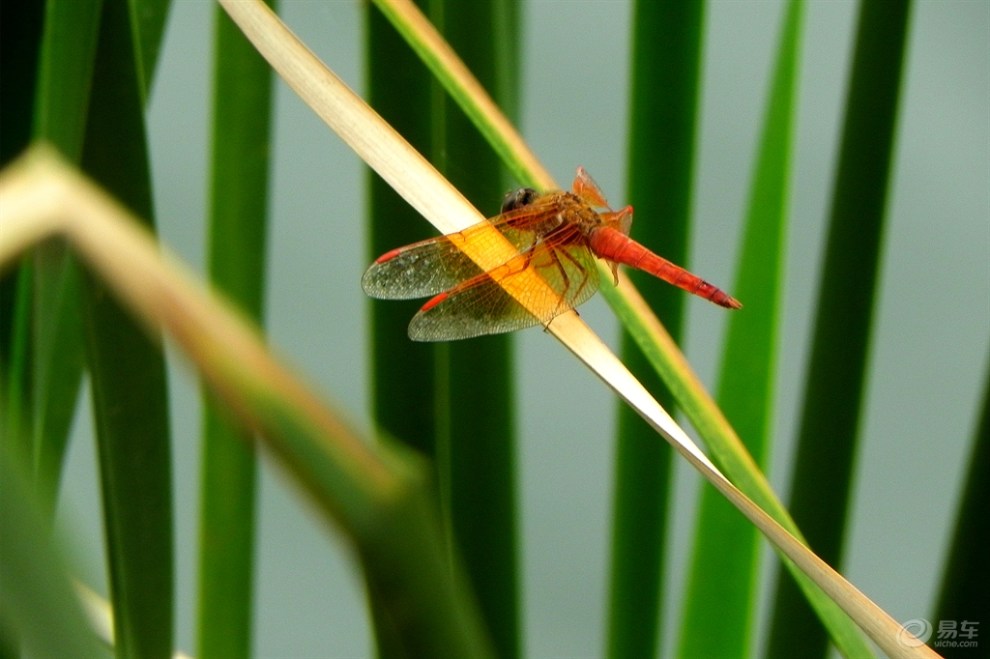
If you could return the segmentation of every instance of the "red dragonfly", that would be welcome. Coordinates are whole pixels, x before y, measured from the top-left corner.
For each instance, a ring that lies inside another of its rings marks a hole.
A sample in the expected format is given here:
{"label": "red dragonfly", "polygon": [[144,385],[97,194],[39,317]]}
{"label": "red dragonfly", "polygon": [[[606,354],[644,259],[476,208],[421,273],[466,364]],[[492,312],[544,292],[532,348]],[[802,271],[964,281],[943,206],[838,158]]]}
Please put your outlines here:
{"label": "red dragonfly", "polygon": [[[629,237],[633,209],[630,205],[619,211],[611,210],[599,188],[583,168],[578,168],[572,191],[553,191],[540,193],[526,187],[507,194],[499,216],[454,234],[440,236],[392,250],[379,257],[364,274],[361,286],[369,296],[381,299],[408,299],[433,296],[412,319],[408,328],[409,338],[418,341],[445,341],[506,332],[541,324],[547,327],[553,318],[587,301],[600,286],[594,258],[607,260],[617,281],[618,263],[635,267],[725,308],[738,309],[743,305],[712,284],[655,254]],[[485,272],[456,245],[470,243],[481,251],[499,237],[489,230],[492,226],[518,250],[517,256]],[[549,286],[526,284],[521,274],[534,270]],[[526,306],[502,288],[506,284],[527,299]]]}

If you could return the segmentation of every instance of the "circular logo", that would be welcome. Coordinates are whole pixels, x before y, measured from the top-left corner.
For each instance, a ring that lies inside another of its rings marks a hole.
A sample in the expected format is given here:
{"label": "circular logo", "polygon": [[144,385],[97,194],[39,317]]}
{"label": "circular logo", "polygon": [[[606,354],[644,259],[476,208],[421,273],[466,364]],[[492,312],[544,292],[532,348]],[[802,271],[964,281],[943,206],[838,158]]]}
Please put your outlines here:
{"label": "circular logo", "polygon": [[931,636],[933,630],[932,625],[928,620],[921,618],[905,621],[896,635],[898,643],[906,647],[918,647],[926,643]]}

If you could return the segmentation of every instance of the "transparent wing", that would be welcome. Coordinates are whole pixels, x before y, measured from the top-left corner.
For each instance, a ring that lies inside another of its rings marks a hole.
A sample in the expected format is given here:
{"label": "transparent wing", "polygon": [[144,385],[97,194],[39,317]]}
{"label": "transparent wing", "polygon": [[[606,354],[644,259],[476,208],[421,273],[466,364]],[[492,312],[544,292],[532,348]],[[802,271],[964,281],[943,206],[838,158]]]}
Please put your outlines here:
{"label": "transparent wing", "polygon": [[[369,296],[381,299],[409,299],[434,295],[451,289],[482,274],[482,270],[460,250],[452,239],[470,241],[481,250],[494,241],[485,221],[472,226],[459,233],[440,236],[395,249],[381,256],[371,265],[362,278],[362,287]],[[552,206],[537,199],[533,204],[497,216],[489,223],[520,251],[528,251],[540,240],[540,233],[547,224],[547,216],[553,212]]]}
{"label": "transparent wing", "polygon": [[[444,341],[512,331],[540,324],[546,325],[556,316],[584,302],[596,292],[599,283],[593,257],[576,226],[565,224],[545,236],[528,250],[499,267],[487,273],[481,273],[430,300],[414,317],[409,326],[409,337],[418,341]],[[549,286],[535,285],[523,273],[533,269]],[[520,294],[525,304],[506,291],[505,286]]]}

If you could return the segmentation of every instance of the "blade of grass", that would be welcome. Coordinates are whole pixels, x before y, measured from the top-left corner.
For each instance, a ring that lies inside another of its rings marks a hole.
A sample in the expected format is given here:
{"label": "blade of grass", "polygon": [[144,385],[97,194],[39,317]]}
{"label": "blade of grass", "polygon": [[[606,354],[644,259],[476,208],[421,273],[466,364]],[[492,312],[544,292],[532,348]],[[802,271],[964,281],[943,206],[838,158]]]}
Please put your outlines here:
{"label": "blade of grass", "polygon": [[[420,305],[415,302],[389,303],[372,299],[370,303],[373,338],[372,365],[372,413],[378,427],[428,456],[434,456],[437,418],[435,346],[409,342],[407,334],[408,323]],[[367,81],[369,97],[381,114],[423,152],[429,152],[433,130],[430,99],[431,82],[427,72],[411,55],[408,47],[370,5],[366,9],[368,34]],[[369,172],[369,195],[370,259],[374,258],[395,247],[423,239],[424,235],[416,212],[380,177]],[[415,382],[404,374],[416,374]]]}
{"label": "blade of grass", "polygon": [[44,149],[37,149],[0,176],[0,204],[5,210],[4,231],[0,233],[0,267],[42,240],[63,235],[89,266],[153,333],[164,328],[200,371],[212,390],[244,424],[257,429],[270,452],[289,472],[328,520],[339,522],[353,542],[375,589],[409,656],[485,657],[492,655],[458,563],[448,559],[423,464],[393,445],[374,445],[358,437],[269,354],[255,330],[205,287],[193,285],[191,276],[166,255],[135,217]]}
{"label": "blade of grass", "polygon": [[133,18],[131,25],[136,49],[139,82],[143,99],[147,99],[152,85],[159,52],[164,32],[171,0],[128,0]]}
{"label": "blade of grass", "polygon": [[39,45],[43,35],[44,8],[41,3],[27,3],[5,2],[0,5],[0,79],[0,92],[4,101],[0,107],[0,166],[5,166],[25,148],[31,139],[38,65]]}
{"label": "blade of grass", "polygon": [[45,30],[41,47],[36,110],[34,122],[34,137],[54,144],[65,157],[74,162],[80,157],[85,131],[101,12],[103,0],[84,0],[68,1],[59,0],[46,3]]}
{"label": "blade of grass", "polygon": [[[82,375],[83,358],[79,271],[63,245],[52,244],[38,249],[31,265],[34,269],[33,306],[34,322],[33,337],[33,451],[39,491],[49,512],[54,507],[60,479],[62,462]],[[50,2],[46,4],[45,27],[41,50],[35,121],[35,139],[51,142],[72,161],[78,161],[84,139],[102,0],[82,0],[77,2]]]}
{"label": "blade of grass", "polygon": [[[271,89],[271,70],[221,8],[216,7],[213,115],[212,175],[208,265],[212,283],[232,299],[249,319],[260,324],[263,316],[267,225]],[[209,395],[204,385],[204,405],[202,454],[197,647],[201,658],[251,656],[257,467],[252,435]]]}
{"label": "blade of grass", "polygon": [[88,628],[80,606],[70,584],[67,571],[53,541],[48,513],[35,505],[38,501],[30,484],[33,475],[25,456],[15,455],[14,445],[7,436],[0,438],[0,553],[3,559],[0,582],[0,652],[7,656],[60,657],[100,657],[109,656]]}
{"label": "blade of grass", "polygon": [[496,152],[514,177],[523,184],[538,188],[554,188],[553,179],[530,150],[522,138],[477,80],[435,29],[410,0],[375,0],[375,5],[409,44],[449,94],[485,137],[487,142]]}
{"label": "blade of grass", "polygon": [[63,244],[49,244],[38,249],[31,264],[34,276],[33,297],[33,329],[32,344],[34,348],[32,410],[32,442],[36,484],[47,512],[53,514],[60,483],[63,461],[83,373],[84,357],[82,341],[83,331],[80,291],[80,275],[77,265]]}
{"label": "blade of grass", "polygon": [[[508,658],[520,656],[518,600],[516,503],[515,480],[514,391],[512,373],[513,339],[508,334],[438,345],[440,388],[438,415],[448,420],[438,439],[438,467],[441,493],[453,542],[462,556],[498,656]],[[435,150],[449,179],[480,208],[498,209],[502,194],[500,161],[467,117],[440,93],[435,95],[435,117],[439,117]],[[440,4],[440,24],[445,35],[488,89],[496,89],[501,64],[496,54],[507,50],[497,42],[515,32],[515,26],[505,25],[507,32],[495,33],[496,16],[516,0],[475,3],[447,0]]]}
{"label": "blade of grass", "polygon": [[952,539],[945,562],[945,569],[932,621],[990,621],[990,606],[985,585],[990,581],[985,540],[990,529],[990,520],[986,514],[986,503],[990,498],[990,364],[988,364],[986,381],[984,387],[982,410],[978,420],[965,484],[962,493]]}
{"label": "blade of grass", "polygon": [[[438,382],[436,345],[408,341],[407,325],[420,304],[412,300],[393,304],[385,301],[370,300],[372,337],[371,348],[371,395],[372,417],[380,430],[431,458],[435,457],[437,436],[443,409],[438,397]],[[431,81],[427,72],[378,12],[368,4],[366,8],[367,39],[366,78],[369,98],[388,121],[397,127],[422,152],[429,153],[433,137],[433,123],[431,101]],[[368,216],[370,260],[389,250],[424,238],[416,213],[389,185],[373,172],[368,172]],[[402,657],[401,643],[385,616],[385,610],[374,589],[369,589],[373,625],[379,657]]]}
{"label": "blade of grass", "polygon": [[[644,245],[662,245],[665,257],[676,263],[686,263],[694,159],[700,64],[704,17],[704,2],[664,3],[641,0],[635,4],[633,26],[631,113],[628,144],[629,198],[640,220],[633,223],[633,236]],[[654,430],[626,405],[619,406],[611,554],[609,620],[607,647],[609,657],[646,657],[655,655],[662,611],[662,600],[671,458],[670,448],[657,442]],[[656,313],[664,318],[673,335],[679,338],[683,323],[684,294],[638,271],[629,274]],[[673,398],[634,342],[623,332],[621,352],[623,363],[669,411],[673,411]]]}
{"label": "blade of grass", "polygon": [[[863,399],[888,182],[892,157],[905,44],[911,1],[864,0],[861,7],[836,180],[832,201],[824,265],[817,302],[814,335],[799,429],[797,454],[791,480],[791,512],[812,547],[831,565],[841,564],[852,471]],[[789,578],[779,576],[776,591],[769,649],[771,656],[787,656],[798,642],[808,656],[824,656],[827,642],[819,621]]]}
{"label": "blade of grass", "polygon": [[[38,3],[3,3],[0,7],[0,97],[3,101],[0,105],[0,165],[5,165],[29,144],[31,134],[36,93],[38,58],[43,32],[43,7]],[[10,441],[22,444],[24,455],[31,455],[31,412],[33,388],[30,340],[33,320],[30,294],[34,284],[33,268],[24,263],[14,275],[0,280],[0,384],[4,395],[0,402],[0,429]]]}
{"label": "blade of grass", "polygon": [[[85,277],[84,312],[88,363],[92,382],[111,592],[116,621],[115,640],[121,656],[168,656],[172,645],[173,585],[171,464],[165,366],[161,350],[133,321],[98,281]],[[150,217],[152,208],[142,105],[129,11],[125,0],[107,0],[104,4],[82,164],[87,171],[145,217]]]}
{"label": "blade of grass", "polygon": [[[735,432],[704,388],[701,382],[662,325],[649,312],[635,290],[630,288],[621,296],[605,289],[605,294],[614,296],[613,307],[623,324],[671,389],[681,408],[712,451],[714,459],[738,487],[793,536],[803,543],[800,531]],[[836,645],[848,656],[871,656],[872,652],[859,630],[871,631],[865,621],[857,619],[855,624],[849,618],[848,603],[834,601],[825,588],[790,560],[784,560],[785,567],[790,571],[831,631]],[[620,274],[620,289],[625,285]],[[779,548],[779,543],[768,537]]]}
{"label": "blade of grass", "polygon": [[[482,218],[445,179],[441,177],[391,129],[366,116],[351,92],[315,62],[316,71],[302,75],[281,65],[283,54],[259,37],[255,42],[289,82],[362,158],[374,166],[404,198],[435,226],[445,233],[459,231]],[[547,330],[642,414],[660,432],[706,470],[710,478],[718,478],[708,461],[670,417],[587,328],[574,312],[557,316]],[[521,140],[456,56],[417,10],[405,0],[379,0],[388,6],[387,16],[402,23],[398,31],[417,43],[419,52],[428,65],[451,70],[452,74],[440,70],[438,76],[444,84],[452,87],[451,95],[460,103],[466,103],[465,113],[473,119],[489,123],[481,132],[509,130],[512,134],[501,139],[507,145]],[[512,246],[496,239],[497,233],[490,238],[492,250],[477,254],[469,242],[462,247],[483,271],[499,265],[516,253]],[[525,180],[537,186],[553,187],[553,181],[523,143],[516,163],[525,163]],[[626,276],[619,271],[619,287],[602,286],[606,298],[616,309],[636,292]],[[695,380],[680,388],[682,392],[690,390],[697,400],[704,398],[703,390]],[[683,357],[671,341],[662,346],[669,358]],[[738,452],[740,464],[751,470],[745,452],[734,446],[727,450]],[[244,29],[261,24],[260,16],[244,17]],[[636,307],[640,318],[656,319],[644,304]],[[611,279],[611,273],[605,264],[599,264],[599,273],[604,282]],[[363,132],[354,128],[365,121],[375,126]],[[382,135],[382,140],[374,143],[364,138],[366,134]],[[526,284],[538,287],[546,284],[539,277]],[[753,479],[759,483],[763,476],[756,470]],[[695,411],[708,408],[696,403]],[[525,306],[525,299],[517,298]]]}
{"label": "blade of grass", "polygon": [[[738,274],[731,289],[745,302],[747,314],[733,314],[729,319],[728,334],[719,375],[718,404],[760,466],[765,468],[773,425],[774,395],[781,292],[786,261],[785,253],[790,164],[795,108],[802,2],[790,0],[782,19],[780,37],[749,201]],[[739,517],[725,499],[712,489],[703,486],[695,530],[695,539],[678,650],[679,656],[749,656],[752,645],[759,572],[759,538],[754,528]]]}
{"label": "blade of grass", "polygon": [[[792,531],[786,530],[775,518],[786,518],[786,512],[775,499],[767,501],[772,517],[726,479],[693,444],[684,432],[652,399],[647,391],[628,382],[613,386],[616,393],[653,423],[656,430],[669,440],[679,453],[748,518],[779,551],[783,561],[832,630],[836,644],[851,656],[873,656],[857,625],[891,657],[938,656],[924,644],[911,636],[891,617],[806,547]],[[554,332],[576,356],[609,383],[615,383],[621,377],[610,370],[624,368],[611,353],[599,353],[585,345],[585,337],[568,336],[579,332],[569,322],[560,324]],[[712,401],[704,404],[711,407],[703,420],[720,428],[707,431],[720,433],[726,438],[735,437]],[[760,471],[750,467],[744,470],[733,464],[744,452],[732,451],[729,462],[742,475],[747,487],[755,487],[745,479]],[[638,310],[627,309],[616,303],[629,327],[635,326],[644,315]],[[650,341],[641,341],[640,346],[651,358],[660,361],[675,352],[669,346],[658,359]],[[687,382],[690,370],[685,362],[677,367],[682,373],[679,380]],[[669,336],[664,333],[666,343],[673,344]],[[701,387],[694,377],[694,387]],[[627,291],[627,299],[634,297]]]}

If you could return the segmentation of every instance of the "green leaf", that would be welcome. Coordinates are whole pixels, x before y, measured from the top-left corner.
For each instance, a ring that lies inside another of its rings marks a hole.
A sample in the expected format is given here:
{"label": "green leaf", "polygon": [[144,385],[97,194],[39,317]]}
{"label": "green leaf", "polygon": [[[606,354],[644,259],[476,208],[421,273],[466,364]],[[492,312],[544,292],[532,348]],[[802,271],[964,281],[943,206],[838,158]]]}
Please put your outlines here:
{"label": "green leaf", "polygon": [[31,138],[37,80],[38,61],[43,25],[43,5],[39,2],[5,2],[0,5],[0,95],[4,99],[0,109],[0,166],[5,166],[27,146]]}
{"label": "green leaf", "polygon": [[19,656],[14,649],[34,657],[104,657],[109,655],[88,627],[64,564],[55,546],[47,513],[37,508],[30,484],[30,470],[24,456],[16,455],[9,437],[0,437],[0,556],[3,560],[0,582],[0,652],[5,656]]}
{"label": "green leaf", "polygon": [[[738,273],[731,290],[745,303],[744,312],[731,315],[717,393],[719,406],[758,463],[765,470],[773,423],[781,291],[786,265],[785,249],[790,176],[802,10],[801,0],[791,0],[783,20],[774,73],[768,94],[762,135],[750,195]],[[759,572],[760,535],[715,489],[703,485],[696,523],[694,547],[678,652],[682,656],[748,657],[752,643]]]}
{"label": "green leaf", "polygon": [[[444,421],[438,441],[437,454],[440,489],[453,544],[462,558],[499,657],[519,657],[520,646],[515,469],[515,393],[512,364],[514,337],[497,335],[439,345],[438,398],[442,405],[437,414]],[[476,207],[496,214],[504,192],[500,160],[462,110],[437,93],[433,101],[439,125],[434,146],[443,171]],[[503,21],[503,32],[494,31],[500,15],[512,13],[515,0],[477,3],[445,0],[440,7],[438,24],[445,37],[488,90],[505,89],[515,72],[506,70],[510,64],[498,55],[509,49],[506,41],[517,29]]]}
{"label": "green leaf", "polygon": [[[373,444],[351,432],[340,418],[273,358],[255,328],[182,269],[136,218],[88,180],[60,161],[53,152],[39,147],[0,176],[0,199],[16,209],[5,226],[14,239],[0,243],[0,261],[9,260],[32,242],[53,234],[65,236],[112,292],[140,317],[147,328],[164,328],[199,371],[212,390],[247,427],[257,428],[268,449],[328,520],[342,525],[361,559],[380,614],[395,635],[397,649],[415,656],[489,657],[492,653],[458,561],[452,561],[437,515],[436,499],[429,489],[430,475],[422,460],[394,442]],[[130,632],[118,620],[117,633]],[[158,493],[161,484],[150,482]]]}
{"label": "green leaf", "polygon": [[[84,321],[86,326],[88,362],[92,381],[112,600],[115,614],[115,640],[118,656],[167,657],[172,651],[173,587],[171,462],[165,366],[161,348],[108,293],[103,284],[87,276]],[[127,3],[123,0],[107,0],[104,4],[83,159],[84,168],[140,216],[151,217],[152,210],[142,100]]]}
{"label": "green leaf", "polygon": [[51,142],[69,159],[74,162],[80,157],[85,131],[103,0],[50,0],[46,6],[45,27],[41,52],[34,132],[36,138]]}
{"label": "green leaf", "polygon": [[32,448],[38,494],[49,512],[53,511],[59,487],[63,461],[84,367],[82,335],[83,330],[80,296],[80,274],[76,262],[62,244],[45,244],[36,249],[32,262],[34,276],[33,297],[33,329],[32,344],[34,348],[32,405]]}
{"label": "green leaf", "polygon": [[[372,335],[372,416],[380,432],[393,436],[425,455],[435,457],[440,402],[437,398],[438,383],[436,345],[410,342],[407,332],[408,323],[422,303],[416,301],[398,302],[372,300],[370,304]],[[425,69],[378,11],[369,5],[367,9],[367,62],[368,102],[408,140],[422,152],[429,154],[433,136],[433,119],[431,113],[431,80]],[[393,248],[425,238],[424,227],[417,213],[378,176],[371,172],[369,177],[368,218],[370,233],[370,255],[372,259]],[[401,639],[387,617],[381,593],[368,581],[373,623],[380,657],[397,657],[403,654]]]}
{"label": "green leaf", "polygon": [[[436,435],[435,350],[433,345],[414,343],[408,339],[407,325],[422,303],[372,301],[370,306],[373,336],[372,371],[372,413],[378,427],[430,457],[434,454],[434,439]],[[368,102],[411,143],[421,151],[429,153],[433,127],[430,106],[430,76],[395,31],[376,9],[367,6],[368,39]],[[375,258],[390,249],[425,238],[423,225],[418,214],[381,179],[373,173],[370,177],[369,209],[370,257]]]}
{"label": "green leaf", "polygon": [[[648,323],[631,298],[621,296],[613,287],[604,287],[602,291],[626,328],[670,388],[681,408],[705,442],[719,468],[732,480],[733,484],[799,540],[802,534],[735,433],[711,398],[707,394],[699,379],[664,329]],[[826,612],[822,615],[830,624],[838,646],[851,648],[850,655],[867,656],[871,653],[858,628],[840,609],[838,605],[831,599],[789,560],[784,560],[785,565],[800,583],[806,594],[814,599],[817,608]]]}
{"label": "green leaf", "polygon": [[986,540],[990,525],[990,517],[986,513],[986,503],[990,498],[990,366],[988,366],[981,413],[978,420],[965,484],[963,488],[951,543],[947,554],[941,586],[932,621],[982,621],[990,619],[990,613],[985,585],[990,577],[986,551]]}
{"label": "green leaf", "polygon": [[[244,314],[259,324],[263,318],[270,149],[271,69],[221,8],[216,8],[211,209],[209,235],[209,271],[212,282],[240,307]],[[202,458],[197,647],[200,657],[241,657],[251,655],[257,471],[253,434],[235,421],[228,410],[207,394],[204,386],[204,408]]]}
{"label": "green leaf", "polygon": [[[831,565],[841,565],[857,436],[866,383],[866,373],[888,184],[892,157],[910,5],[909,0],[864,0],[861,6],[835,186],[833,193],[824,265],[817,301],[812,350],[801,416],[795,467],[791,480],[791,511],[812,549]],[[776,590],[770,645],[771,656],[788,656],[799,643],[805,656],[824,656],[827,642],[820,623],[790,578],[781,576]]]}
{"label": "green leaf", "polygon": [[[0,105],[0,166],[4,166],[29,144],[36,100],[38,58],[43,32],[43,6],[39,3],[23,3],[5,2],[0,5],[0,97],[3,101]],[[11,275],[0,278],[0,395],[0,430],[8,441],[17,442],[25,455],[31,455],[33,375],[31,336],[33,330],[32,301],[31,294],[35,279],[31,265],[23,262]]]}
{"label": "green leaf", "polygon": [[[444,53],[438,52],[439,43],[430,40],[431,25],[412,15],[405,3],[392,0],[375,0],[375,4],[389,22],[415,52],[435,78],[476,127],[516,180],[526,185],[536,184],[531,162],[527,162],[520,149],[526,147],[505,132],[509,124],[499,124],[493,112],[496,108],[484,102],[480,97],[481,88],[470,88],[475,81],[469,69],[454,70],[460,65],[444,58]],[[509,33],[509,40],[513,39],[511,25],[518,13],[510,2],[495,11],[494,23]],[[415,142],[401,128],[401,124],[395,126],[404,137],[416,146]],[[505,63],[509,67],[518,66],[510,53]],[[508,97],[506,107],[515,107],[516,102]],[[513,47],[511,41],[504,44],[508,49]]]}
{"label": "green leaf", "polygon": [[[704,4],[699,1],[670,3],[641,0],[635,4],[633,30],[631,112],[629,140],[629,197],[638,218],[633,224],[633,237],[647,246],[662,248],[665,257],[676,263],[686,263],[687,257],[704,13]],[[615,658],[652,656],[656,651],[661,613],[671,459],[671,448],[658,440],[656,433],[633,409],[624,404],[619,406],[611,556],[608,655]],[[679,337],[683,326],[684,293],[639,272],[629,273],[652,309],[665,320],[674,337]],[[634,342],[623,332],[621,354],[624,364],[669,411],[673,411],[673,398]]]}
{"label": "green leaf", "polygon": [[[37,248],[31,266],[34,270],[33,303],[33,422],[33,449],[39,493],[49,509],[54,506],[68,434],[82,376],[83,359],[79,272],[76,264],[63,245],[49,244]],[[41,49],[34,131],[36,139],[50,142],[73,162],[80,158],[86,127],[102,0],[59,1],[47,2],[45,25]]]}
{"label": "green leaf", "polygon": [[130,8],[130,13],[133,18],[131,24],[136,51],[139,77],[142,96],[146,99],[150,92],[154,76],[171,0],[127,0]]}

